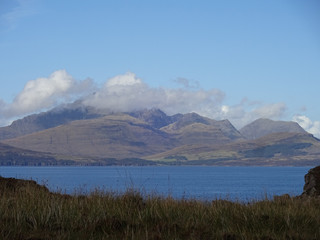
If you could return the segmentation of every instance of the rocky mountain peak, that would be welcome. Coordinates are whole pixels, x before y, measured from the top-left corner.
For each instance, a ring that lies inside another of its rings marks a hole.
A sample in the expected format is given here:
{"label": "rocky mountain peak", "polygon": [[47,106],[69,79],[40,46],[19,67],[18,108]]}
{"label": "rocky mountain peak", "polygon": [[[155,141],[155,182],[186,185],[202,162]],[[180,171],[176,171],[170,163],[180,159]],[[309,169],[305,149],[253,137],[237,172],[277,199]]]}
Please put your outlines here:
{"label": "rocky mountain peak", "polygon": [[210,125],[210,119],[203,117],[195,113],[186,113],[188,114],[183,114],[175,123],[174,121],[174,125],[170,127],[174,130],[178,130],[189,125],[196,123],[200,123],[206,125]]}
{"label": "rocky mountain peak", "polygon": [[128,114],[131,116],[137,118],[144,121],[149,124],[153,127],[159,129],[172,123],[176,121],[181,117],[179,114],[171,116],[166,115],[164,112],[159,109],[155,108],[151,108],[153,109],[148,109],[132,112]]}

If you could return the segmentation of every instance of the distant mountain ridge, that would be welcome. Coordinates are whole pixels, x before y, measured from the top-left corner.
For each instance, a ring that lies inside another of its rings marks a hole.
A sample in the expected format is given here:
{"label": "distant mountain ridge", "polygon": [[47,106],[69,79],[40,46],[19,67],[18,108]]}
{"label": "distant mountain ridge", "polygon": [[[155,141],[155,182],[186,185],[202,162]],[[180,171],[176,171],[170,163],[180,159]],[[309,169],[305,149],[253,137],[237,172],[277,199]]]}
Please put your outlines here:
{"label": "distant mountain ridge", "polygon": [[169,116],[159,109],[158,109],[152,108],[154,109],[148,109],[127,113],[131,116],[141,120],[144,121],[149,124],[153,127],[159,129],[161,128],[177,121],[183,117],[183,114],[176,114],[172,116]]}
{"label": "distant mountain ridge", "polygon": [[257,139],[266,135],[273,133],[285,132],[294,133],[307,133],[299,124],[295,122],[279,121],[275,121],[268,119],[260,118],[249,124],[245,126],[239,130],[242,135],[243,136],[247,139],[254,140],[252,139]]}
{"label": "distant mountain ridge", "polygon": [[125,114],[115,114],[93,119],[89,119],[73,121],[67,124],[26,135],[16,138],[7,140],[4,142],[13,146],[36,151],[42,151],[60,154],[76,155],[81,156],[107,157],[116,158],[139,157],[145,154],[151,154],[160,151],[168,150],[168,146],[173,146],[174,142],[167,134],[149,126],[149,125],[142,121]]}
{"label": "distant mountain ridge", "polygon": [[293,122],[275,121],[268,119],[259,119],[245,126],[239,131],[227,120],[214,120],[195,113],[179,114],[169,116],[159,109],[148,109],[124,113],[115,113],[84,107],[80,102],[57,108],[46,112],[29,116],[14,122],[9,126],[0,128],[0,140],[4,143],[20,150],[12,150],[18,152],[22,149],[35,153],[35,158],[39,160],[41,156],[48,156],[56,160],[63,159],[72,159],[72,163],[103,164],[120,164],[120,159],[127,159],[130,163],[149,164],[153,163],[170,164],[241,165],[283,165],[320,164],[320,142],[301,128],[298,124]]}
{"label": "distant mountain ridge", "polygon": [[[227,121],[217,121],[202,117],[196,113],[181,115],[176,117],[164,119],[164,122],[169,123],[174,119],[179,119],[174,122],[160,129],[153,127],[154,121],[150,124],[142,120],[143,114],[138,115],[139,119],[131,116],[136,114],[132,114],[121,113],[117,114],[112,114],[97,118],[72,121],[66,124],[14,138],[3,141],[10,145],[21,148],[58,154],[101,157],[123,158],[130,157],[141,157],[165,151],[184,144],[189,144],[193,142],[200,142],[212,144],[231,142],[236,138],[241,138],[241,134]],[[152,111],[156,116],[160,114],[164,116],[160,111]],[[148,111],[148,116],[147,120],[153,119]],[[159,128],[159,123],[156,124]]]}
{"label": "distant mountain ridge", "polygon": [[289,166],[317,165],[320,161],[320,140],[315,138],[311,134],[297,133],[274,133],[255,140],[245,140],[232,142],[218,145],[200,144],[186,145],[171,149],[171,150],[150,156],[145,159],[160,159],[169,161],[183,159],[183,165],[184,163],[199,165],[203,164],[208,165],[233,166],[235,165],[240,166]]}
{"label": "distant mountain ridge", "polygon": [[89,119],[98,118],[104,115],[96,112],[92,108],[81,106],[68,106],[62,107],[58,107],[46,112],[30,115],[23,118],[15,121],[9,126],[0,128],[0,140],[10,139],[51,128],[64,124],[66,124],[74,120]]}
{"label": "distant mountain ridge", "polygon": [[173,123],[162,128],[161,130],[174,135],[184,144],[200,143],[213,144],[230,142],[238,139],[242,139],[241,135],[228,120],[223,120],[219,121],[213,120],[209,118],[203,117],[195,113],[188,113],[183,115],[180,119]]}

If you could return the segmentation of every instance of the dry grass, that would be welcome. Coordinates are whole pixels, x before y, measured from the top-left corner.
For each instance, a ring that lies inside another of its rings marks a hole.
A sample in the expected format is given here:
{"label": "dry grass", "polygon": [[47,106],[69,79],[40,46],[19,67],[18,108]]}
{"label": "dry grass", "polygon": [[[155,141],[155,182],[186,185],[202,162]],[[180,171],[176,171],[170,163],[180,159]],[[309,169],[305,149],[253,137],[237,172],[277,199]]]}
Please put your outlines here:
{"label": "dry grass", "polygon": [[0,239],[171,239],[226,239],[230,240],[239,239],[320,239],[320,199],[304,199],[292,198],[288,196],[278,197],[274,199],[247,203],[232,202],[224,200],[217,200],[210,202],[205,202],[194,200],[175,200],[169,197],[149,196],[144,196],[140,193],[130,190],[123,194],[101,191],[97,190],[87,195],[76,194],[72,196],[55,193],[51,193],[44,188],[34,187],[31,183],[15,189],[8,186],[0,190]]}

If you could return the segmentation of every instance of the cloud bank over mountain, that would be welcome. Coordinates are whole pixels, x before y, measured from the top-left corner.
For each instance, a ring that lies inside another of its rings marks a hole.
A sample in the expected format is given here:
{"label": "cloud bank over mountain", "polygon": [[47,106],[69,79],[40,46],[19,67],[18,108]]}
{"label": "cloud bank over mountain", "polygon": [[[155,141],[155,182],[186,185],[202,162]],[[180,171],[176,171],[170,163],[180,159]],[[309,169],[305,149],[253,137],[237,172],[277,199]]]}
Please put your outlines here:
{"label": "cloud bank over mountain", "polygon": [[219,90],[215,89],[206,90],[200,89],[195,90],[185,89],[152,88],[146,84],[140,79],[136,77],[134,73],[125,73],[127,74],[117,76],[108,80],[101,89],[100,89],[94,94],[88,97],[84,100],[84,104],[87,105],[102,109],[109,109],[113,111],[127,111],[140,110],[146,108],[159,108],[169,114],[174,114],[178,112],[184,113],[188,112],[209,113],[218,112],[221,104],[224,98],[225,94]]}
{"label": "cloud bank over mountain", "polygon": [[[15,97],[11,103],[7,103],[0,99],[0,125],[8,124],[10,120],[29,114],[49,109],[60,104],[72,102],[77,99],[81,99],[84,105],[91,106],[99,109],[122,112],[138,110],[149,108],[160,108],[168,114],[195,112],[201,115],[216,119],[228,119],[238,128],[239,128],[258,118],[268,118],[276,120],[285,117],[287,108],[284,103],[271,103],[266,104],[261,102],[249,100],[245,98],[239,103],[234,105],[229,105],[225,104],[226,93],[218,89],[210,89],[206,90],[199,87],[199,83],[183,78],[179,78],[175,81],[181,84],[180,88],[151,87],[133,73],[129,72],[125,74],[116,76],[107,80],[100,88],[96,87],[92,79],[76,80],[64,70],[59,70],[54,72],[48,77],[44,78],[40,78],[27,82],[22,91]],[[297,122],[308,131],[320,137],[320,122],[313,122],[306,117],[296,115],[293,120]]]}
{"label": "cloud bank over mountain", "polygon": [[70,75],[64,70],[59,70],[52,73],[48,78],[40,78],[33,80],[28,81],[21,92],[13,99],[12,103],[7,104],[2,101],[0,104],[2,118],[6,118],[8,119],[18,117],[43,110],[48,109],[58,104],[73,100],[77,97],[81,96],[88,93],[93,90],[93,83],[91,79],[87,79],[82,81],[77,81]]}
{"label": "cloud bank over mountain", "polygon": [[133,73],[125,73],[127,74],[117,76],[108,80],[101,89],[94,94],[88,97],[84,100],[84,104],[102,109],[109,109],[113,111],[129,111],[138,110],[146,108],[160,108],[168,114],[195,112],[201,115],[217,119],[229,119],[236,127],[240,127],[258,118],[263,117],[267,118],[278,119],[282,117],[286,111],[286,107],[284,103],[266,104],[244,100],[241,103],[234,106],[228,106],[224,104],[225,97],[225,93],[218,89],[213,89],[205,90],[200,88],[193,82],[181,78],[176,81],[182,84],[182,88],[173,89],[167,88],[152,88],[146,84]]}
{"label": "cloud bank over mountain", "polygon": [[21,114],[28,113],[52,106],[60,98],[68,92],[74,83],[74,79],[64,71],[57,71],[52,74],[47,78],[39,78],[35,80],[30,81],[26,84],[24,88],[15,98],[12,103],[10,107],[9,115]]}
{"label": "cloud bank over mountain", "polygon": [[295,121],[296,122],[308,132],[314,135],[319,138],[320,136],[320,121],[313,121],[306,116],[301,115],[297,115],[293,117],[293,121]]}

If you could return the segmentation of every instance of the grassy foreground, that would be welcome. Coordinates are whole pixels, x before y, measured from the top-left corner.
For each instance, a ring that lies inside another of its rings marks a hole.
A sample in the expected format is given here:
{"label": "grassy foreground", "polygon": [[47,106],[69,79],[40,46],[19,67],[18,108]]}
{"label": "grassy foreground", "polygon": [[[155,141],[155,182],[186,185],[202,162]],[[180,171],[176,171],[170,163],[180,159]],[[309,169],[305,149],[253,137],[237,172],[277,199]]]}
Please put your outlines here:
{"label": "grassy foreground", "polygon": [[30,183],[18,187],[8,183],[0,187],[0,239],[150,239],[225,239],[229,240],[240,239],[262,239],[266,240],[277,239],[320,239],[320,199],[306,199],[290,198],[289,196],[277,197],[272,200],[267,200],[248,203],[239,203],[222,200],[217,200],[210,202],[205,202],[193,200],[177,200],[156,196],[143,196],[137,192],[128,190],[125,194],[110,193],[98,190],[88,195],[75,195],[71,196],[49,192],[46,188]]}

